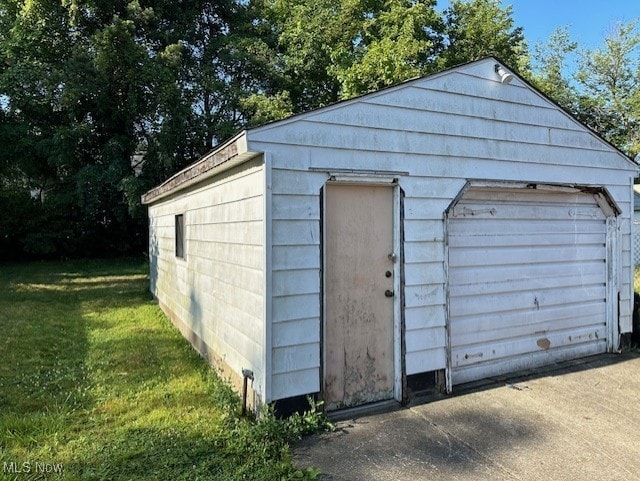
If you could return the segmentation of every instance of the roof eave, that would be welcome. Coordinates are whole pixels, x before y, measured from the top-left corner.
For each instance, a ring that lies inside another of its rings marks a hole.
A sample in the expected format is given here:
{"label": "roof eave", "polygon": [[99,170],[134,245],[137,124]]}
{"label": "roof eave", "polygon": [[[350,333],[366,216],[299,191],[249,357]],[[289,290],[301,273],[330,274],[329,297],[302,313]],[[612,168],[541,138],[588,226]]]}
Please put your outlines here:
{"label": "roof eave", "polygon": [[217,175],[222,172],[258,156],[261,152],[252,152],[247,149],[246,131],[242,131],[226,142],[216,147],[192,164],[177,173],[161,184],[148,191],[141,198],[142,204],[149,205],[191,186]]}

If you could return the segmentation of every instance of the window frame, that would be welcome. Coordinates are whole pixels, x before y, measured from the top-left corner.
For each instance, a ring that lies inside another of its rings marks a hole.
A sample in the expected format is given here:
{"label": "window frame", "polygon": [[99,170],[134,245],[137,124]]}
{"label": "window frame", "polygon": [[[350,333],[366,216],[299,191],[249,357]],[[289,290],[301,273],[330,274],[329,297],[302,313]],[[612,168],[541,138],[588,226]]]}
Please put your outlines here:
{"label": "window frame", "polygon": [[175,257],[181,259],[185,259],[185,217],[184,212],[180,214],[176,214],[174,218],[175,230]]}

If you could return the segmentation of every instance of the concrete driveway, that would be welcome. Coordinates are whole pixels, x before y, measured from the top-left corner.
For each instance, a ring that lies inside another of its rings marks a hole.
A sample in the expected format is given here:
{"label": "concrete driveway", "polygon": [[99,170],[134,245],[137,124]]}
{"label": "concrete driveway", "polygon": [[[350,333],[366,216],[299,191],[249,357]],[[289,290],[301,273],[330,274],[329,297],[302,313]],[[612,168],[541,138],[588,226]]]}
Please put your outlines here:
{"label": "concrete driveway", "polygon": [[534,374],[497,381],[424,404],[375,415],[365,415],[337,422],[337,431],[307,438],[292,449],[298,467],[314,466],[321,469],[320,480],[427,480],[431,481],[564,480],[640,480],[640,353],[627,353],[622,355],[603,355],[561,364]]}

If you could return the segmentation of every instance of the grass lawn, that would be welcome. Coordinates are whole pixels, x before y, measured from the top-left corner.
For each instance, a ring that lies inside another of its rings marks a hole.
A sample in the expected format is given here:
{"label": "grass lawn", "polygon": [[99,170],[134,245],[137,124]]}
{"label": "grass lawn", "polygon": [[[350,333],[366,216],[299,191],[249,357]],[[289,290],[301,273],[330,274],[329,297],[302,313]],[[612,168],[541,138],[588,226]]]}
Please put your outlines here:
{"label": "grass lawn", "polygon": [[282,422],[267,413],[257,421],[239,417],[239,399],[204,362],[172,326],[147,293],[147,266],[138,260],[0,264],[0,479],[129,480],[238,480],[314,479],[316,471],[299,472],[292,466],[287,443],[306,432],[323,426],[320,415],[298,416]]}

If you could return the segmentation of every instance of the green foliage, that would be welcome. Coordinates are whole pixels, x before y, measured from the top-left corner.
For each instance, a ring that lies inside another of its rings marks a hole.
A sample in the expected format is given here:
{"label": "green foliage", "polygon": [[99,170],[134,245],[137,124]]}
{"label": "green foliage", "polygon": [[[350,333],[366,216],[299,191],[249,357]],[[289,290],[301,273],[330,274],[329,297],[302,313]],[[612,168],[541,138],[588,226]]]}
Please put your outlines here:
{"label": "green foliage", "polygon": [[347,98],[382,88],[420,75],[430,70],[430,63],[437,54],[440,41],[437,32],[440,26],[439,18],[434,9],[435,1],[423,1],[393,0],[379,4],[380,10],[372,15],[366,15],[357,37],[351,40],[354,48],[338,45],[332,54],[332,58],[338,61],[329,69],[340,82],[343,96]]}
{"label": "green foliage", "polygon": [[444,13],[445,32],[447,47],[438,61],[439,67],[447,67],[467,62],[491,55],[496,56],[513,68],[524,74],[528,68],[528,60],[527,47],[521,26],[516,28],[512,15],[513,6],[509,5],[503,8],[499,0],[453,0],[450,7]]}
{"label": "green foliage", "polygon": [[[33,200],[25,189],[14,186],[0,186],[0,211],[7,213],[12,213],[12,215],[4,215],[0,221],[0,257],[6,259],[16,256],[15,250],[15,246],[20,245],[30,233],[27,228],[28,224],[24,221],[37,216],[38,206]],[[43,248],[47,247],[43,242]]]}
{"label": "green foliage", "polygon": [[[307,414],[304,418],[299,415],[293,423],[290,419],[281,420],[276,417],[271,408],[264,408],[256,421],[234,418],[228,420],[226,431],[227,451],[238,459],[243,459],[244,463],[236,468],[235,477],[230,479],[254,479],[259,480],[300,479],[309,480],[316,479],[319,472],[312,468],[302,471],[291,468],[291,459],[288,446],[289,442],[297,440],[302,433],[307,434],[319,432],[327,425],[322,422],[323,416],[319,413]],[[279,460],[275,470],[273,463],[274,459]]]}
{"label": "green foliage", "polygon": [[316,402],[312,397],[308,396],[307,399],[310,408],[302,413],[297,412],[283,422],[289,439],[300,439],[307,435],[317,433],[324,431],[332,431],[336,428],[329,421],[322,410],[323,401]]}
{"label": "green foliage", "polygon": [[573,113],[577,113],[577,93],[573,84],[566,78],[565,73],[569,68],[571,57],[577,50],[578,44],[571,40],[567,27],[562,27],[554,31],[546,44],[536,44],[534,57],[537,68],[532,78],[538,88],[557,102],[564,108]]}
{"label": "green foliage", "polygon": [[[445,51],[444,22],[435,9],[435,0],[189,0],[176,9],[173,0],[82,1],[78,0],[6,0],[0,8],[0,137],[0,181],[2,205],[22,206],[15,214],[30,221],[18,226],[11,220],[0,225],[0,237],[12,255],[60,256],[139,252],[146,246],[146,213],[140,202],[141,194],[245,126],[261,124],[390,85],[434,70]],[[504,21],[490,32],[510,27],[509,14],[494,13]],[[471,15],[460,15],[455,26],[460,33]],[[38,193],[37,202],[24,200],[30,192]],[[459,50],[454,59],[470,59]]]}
{"label": "green foliage", "polygon": [[361,14],[360,2],[356,0],[344,3],[339,0],[263,0],[258,8],[265,17],[263,28],[269,33],[269,40],[275,53],[274,60],[275,68],[271,75],[275,95],[285,95],[290,98],[295,112],[304,111],[338,101],[340,88],[339,81],[328,71],[333,60],[331,54],[336,45],[348,45],[360,26],[352,21]]}
{"label": "green foliage", "polygon": [[288,117],[293,114],[293,107],[291,103],[290,94],[287,90],[271,96],[263,94],[252,94],[241,101],[241,105],[248,113],[250,117],[248,124],[249,126],[260,125]]}
{"label": "green foliage", "polygon": [[[0,239],[6,256],[70,256],[138,252],[146,249],[147,215],[139,196],[242,128],[265,123],[388,86],[408,79],[490,55],[498,57],[632,157],[640,151],[638,112],[640,108],[637,28],[624,24],[595,51],[580,50],[565,29],[555,33],[546,46],[536,47],[532,72],[523,30],[513,22],[512,7],[495,0],[454,0],[443,13],[436,11],[436,0],[187,0],[177,9],[173,0],[3,0],[0,9],[0,207],[12,208],[16,219],[0,220]],[[577,67],[571,73],[568,59],[577,57]]]}
{"label": "green foliage", "polygon": [[572,40],[566,28],[559,29],[551,37],[547,43],[536,47],[535,64],[532,79],[535,85],[586,124],[632,158],[640,153],[640,38],[636,23],[619,24],[613,33],[605,38],[602,46],[593,50],[580,49],[578,43]]}
{"label": "green foliage", "polygon": [[618,25],[614,33],[606,38],[603,47],[590,51],[583,51],[576,77],[580,87],[579,116],[585,123],[604,135],[608,140],[633,157],[640,152],[640,34],[635,23]]}
{"label": "green foliage", "polygon": [[108,261],[46,262],[23,264],[4,264],[0,270],[0,304],[6,306],[0,313],[3,353],[0,376],[0,463],[42,462],[64,465],[60,480],[149,479],[174,479],[279,481],[293,479],[316,479],[317,469],[298,470],[292,464],[288,444],[301,436],[328,426],[313,402],[308,413],[279,421],[267,407],[258,420],[241,417],[239,396],[190,347],[147,295],[147,266],[138,260],[114,259]]}

